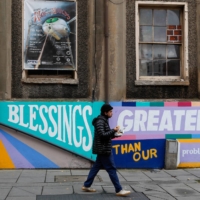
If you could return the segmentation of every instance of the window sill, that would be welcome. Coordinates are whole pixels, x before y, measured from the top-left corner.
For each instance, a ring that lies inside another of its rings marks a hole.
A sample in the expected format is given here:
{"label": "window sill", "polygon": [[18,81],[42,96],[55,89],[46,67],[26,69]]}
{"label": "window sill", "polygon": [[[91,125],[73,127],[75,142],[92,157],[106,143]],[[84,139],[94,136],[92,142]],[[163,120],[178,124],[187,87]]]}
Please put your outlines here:
{"label": "window sill", "polygon": [[172,85],[176,86],[174,85],[180,86],[178,85],[183,86],[189,86],[189,84],[190,84],[188,80],[167,80],[169,81],[165,80],[136,80],[135,83],[135,85],[153,85],[151,86],[163,85],[174,86]]}
{"label": "window sill", "polygon": [[58,78],[25,78],[20,80],[24,83],[39,84],[64,84],[77,85],[79,83],[78,79],[74,79]]}

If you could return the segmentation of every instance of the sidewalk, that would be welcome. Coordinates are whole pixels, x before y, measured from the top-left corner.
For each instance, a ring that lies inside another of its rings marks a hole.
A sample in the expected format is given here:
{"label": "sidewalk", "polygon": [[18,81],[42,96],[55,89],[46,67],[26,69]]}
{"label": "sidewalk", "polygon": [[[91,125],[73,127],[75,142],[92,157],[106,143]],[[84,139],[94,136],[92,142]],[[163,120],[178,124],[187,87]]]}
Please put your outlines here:
{"label": "sidewalk", "polygon": [[[88,174],[89,170],[57,170],[0,170],[0,200],[36,200],[49,199],[47,200],[56,199],[68,199],[67,194],[75,199],[80,199],[80,194],[82,200],[87,199],[118,199],[115,195],[114,189],[106,171],[101,170],[95,180],[93,187],[97,189],[97,193],[86,193],[81,191],[81,187]],[[143,200],[141,199],[160,200],[158,199],[165,200],[200,200],[200,169],[180,169],[178,170],[118,170],[119,179],[124,188],[132,191],[132,196],[126,199]],[[54,195],[52,196],[44,196],[46,195]],[[41,195],[43,196],[36,196]]]}

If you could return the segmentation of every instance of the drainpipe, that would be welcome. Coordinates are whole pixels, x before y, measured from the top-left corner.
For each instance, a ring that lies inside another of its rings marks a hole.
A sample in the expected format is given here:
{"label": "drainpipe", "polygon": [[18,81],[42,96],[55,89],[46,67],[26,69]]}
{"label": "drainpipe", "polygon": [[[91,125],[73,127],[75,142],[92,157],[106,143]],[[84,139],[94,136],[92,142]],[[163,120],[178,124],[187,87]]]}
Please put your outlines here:
{"label": "drainpipe", "polygon": [[104,71],[105,79],[105,102],[108,103],[109,103],[109,68],[108,64],[109,66],[108,59],[108,43],[109,35],[108,18],[108,9],[107,0],[104,0],[104,33],[105,37],[104,48],[105,46],[104,52],[105,52],[104,54],[105,58],[104,63],[105,61],[104,65],[105,67]]}

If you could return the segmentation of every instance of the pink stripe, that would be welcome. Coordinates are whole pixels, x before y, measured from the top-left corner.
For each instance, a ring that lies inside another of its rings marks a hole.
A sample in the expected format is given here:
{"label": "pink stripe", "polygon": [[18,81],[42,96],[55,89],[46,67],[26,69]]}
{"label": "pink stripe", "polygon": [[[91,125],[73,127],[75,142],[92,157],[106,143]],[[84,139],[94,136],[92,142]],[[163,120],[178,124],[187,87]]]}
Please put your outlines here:
{"label": "pink stripe", "polygon": [[137,141],[139,139],[165,139],[165,134],[139,134],[137,135],[136,136]]}
{"label": "pink stripe", "polygon": [[164,102],[164,106],[167,107],[178,107],[178,102]]}
{"label": "pink stripe", "polygon": [[135,140],[136,138],[136,136],[134,135],[126,135],[113,139],[116,140]]}
{"label": "pink stripe", "polygon": [[0,139],[2,140],[5,147],[8,153],[14,164],[16,168],[34,168],[34,166],[25,159],[12,144],[1,134],[1,131],[0,134]]}

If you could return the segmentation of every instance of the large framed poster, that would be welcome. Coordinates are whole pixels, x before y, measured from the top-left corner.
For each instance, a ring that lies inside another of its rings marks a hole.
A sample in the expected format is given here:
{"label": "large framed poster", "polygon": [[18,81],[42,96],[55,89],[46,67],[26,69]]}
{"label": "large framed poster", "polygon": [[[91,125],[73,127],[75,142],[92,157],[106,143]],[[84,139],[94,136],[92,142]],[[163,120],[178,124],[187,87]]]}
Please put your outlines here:
{"label": "large framed poster", "polygon": [[24,61],[23,69],[28,70],[76,70],[76,6],[77,6],[75,1],[46,1],[24,0],[24,15],[23,22],[24,31],[23,35],[24,43],[23,47]]}

